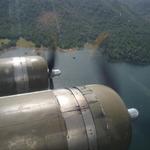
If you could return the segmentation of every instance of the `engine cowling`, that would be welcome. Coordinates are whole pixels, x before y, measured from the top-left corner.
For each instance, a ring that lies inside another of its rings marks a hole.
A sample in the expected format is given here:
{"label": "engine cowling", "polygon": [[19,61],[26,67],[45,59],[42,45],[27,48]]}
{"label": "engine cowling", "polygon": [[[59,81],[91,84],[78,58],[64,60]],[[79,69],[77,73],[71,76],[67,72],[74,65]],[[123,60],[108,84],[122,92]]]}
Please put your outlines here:
{"label": "engine cowling", "polygon": [[20,93],[24,93],[29,92],[44,90],[48,89],[48,80],[47,63],[42,57],[36,56],[27,56],[25,57],[20,57],[4,58],[0,59],[0,96],[12,95]]}
{"label": "engine cowling", "polygon": [[127,150],[129,146],[131,138],[131,120],[127,109],[125,105],[118,94],[111,89],[102,85],[86,85],[88,86],[77,87],[65,89],[53,90],[49,90],[38,92],[23,94],[15,96],[3,97],[0,98],[1,105],[0,106],[0,145],[1,149],[6,150],[46,150],[44,149],[51,150]]}

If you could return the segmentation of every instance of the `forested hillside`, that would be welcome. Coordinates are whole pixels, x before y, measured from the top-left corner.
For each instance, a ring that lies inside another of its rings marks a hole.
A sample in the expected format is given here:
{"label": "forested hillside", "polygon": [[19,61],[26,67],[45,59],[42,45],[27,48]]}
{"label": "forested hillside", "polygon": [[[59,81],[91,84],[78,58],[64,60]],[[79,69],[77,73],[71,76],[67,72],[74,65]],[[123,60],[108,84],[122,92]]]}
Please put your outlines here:
{"label": "forested hillside", "polygon": [[140,63],[150,63],[150,23],[137,12],[138,9],[134,10],[128,2],[126,3],[121,0],[0,0],[0,39],[7,39],[11,40],[10,45],[14,45],[15,41],[21,37],[22,37],[35,43],[37,47],[43,46],[50,47],[55,44],[59,47],[64,48],[79,47],[83,47],[86,42],[90,43],[96,39],[100,35],[107,32],[108,37],[106,41],[101,45],[103,49],[103,53],[113,60],[121,60]]}
{"label": "forested hillside", "polygon": [[128,5],[129,8],[130,6],[130,10],[131,9],[136,13],[140,15],[145,19],[150,21],[150,0],[119,0],[122,2]]}

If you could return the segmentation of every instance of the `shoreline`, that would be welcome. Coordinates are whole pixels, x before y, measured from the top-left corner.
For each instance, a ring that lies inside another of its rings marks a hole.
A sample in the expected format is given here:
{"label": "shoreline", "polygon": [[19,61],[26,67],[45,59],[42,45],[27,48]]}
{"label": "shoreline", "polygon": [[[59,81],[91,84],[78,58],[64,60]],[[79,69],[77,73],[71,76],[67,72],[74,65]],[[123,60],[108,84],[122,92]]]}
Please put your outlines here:
{"label": "shoreline", "polygon": [[[3,55],[1,54],[7,52],[11,50],[15,50],[20,48],[21,49],[28,49],[32,50],[32,54],[35,54],[39,56],[43,56],[43,52],[46,51],[50,50],[49,49],[45,47],[41,47],[39,48],[35,47],[31,47],[25,48],[27,47],[21,47],[15,46],[17,47],[13,46],[15,47],[11,47],[0,50],[0,55]],[[124,60],[119,59],[115,59],[111,58],[108,57],[104,54],[103,55],[107,57],[107,59],[108,62],[111,63],[127,63],[133,65],[147,66],[150,65],[150,62],[142,62],[142,61],[140,62],[128,60],[124,59]],[[58,47],[56,50],[59,52],[66,53],[68,53],[77,51],[81,50],[79,48],[75,48],[63,49]],[[26,53],[25,51],[24,55],[28,55],[27,51]]]}

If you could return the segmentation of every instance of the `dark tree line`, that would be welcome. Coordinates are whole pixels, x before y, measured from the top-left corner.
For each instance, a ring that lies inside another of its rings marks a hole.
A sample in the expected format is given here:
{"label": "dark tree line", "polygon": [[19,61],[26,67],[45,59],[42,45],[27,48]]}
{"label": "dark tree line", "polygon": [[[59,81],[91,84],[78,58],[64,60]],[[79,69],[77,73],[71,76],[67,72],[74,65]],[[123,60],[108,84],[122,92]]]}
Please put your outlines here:
{"label": "dark tree line", "polygon": [[150,37],[150,23],[146,21],[141,15],[138,15],[125,4],[117,0],[115,4],[113,0],[102,1],[100,0],[32,0],[0,0],[0,38],[6,38],[12,40],[11,45],[15,45],[15,41],[21,37],[34,42],[37,48],[41,46],[49,47],[53,47],[53,45],[57,45],[59,47],[64,48],[81,47],[87,42],[89,43],[95,40],[98,35],[104,32],[109,33],[110,37],[105,43],[103,47],[103,53],[113,60],[122,60],[134,62],[139,62],[146,63],[150,62],[150,43],[149,45]]}

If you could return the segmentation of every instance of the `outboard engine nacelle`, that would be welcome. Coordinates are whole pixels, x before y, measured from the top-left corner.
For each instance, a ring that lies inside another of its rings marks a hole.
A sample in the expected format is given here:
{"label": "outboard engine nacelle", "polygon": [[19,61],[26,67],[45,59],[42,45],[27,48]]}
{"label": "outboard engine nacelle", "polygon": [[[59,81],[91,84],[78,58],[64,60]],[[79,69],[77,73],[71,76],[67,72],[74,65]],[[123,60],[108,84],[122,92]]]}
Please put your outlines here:
{"label": "outboard engine nacelle", "polygon": [[14,94],[30,92],[44,90],[48,89],[48,69],[46,60],[44,60],[44,58],[37,56],[27,56],[25,57],[18,57],[4,58],[0,59],[0,96],[12,95]]}

